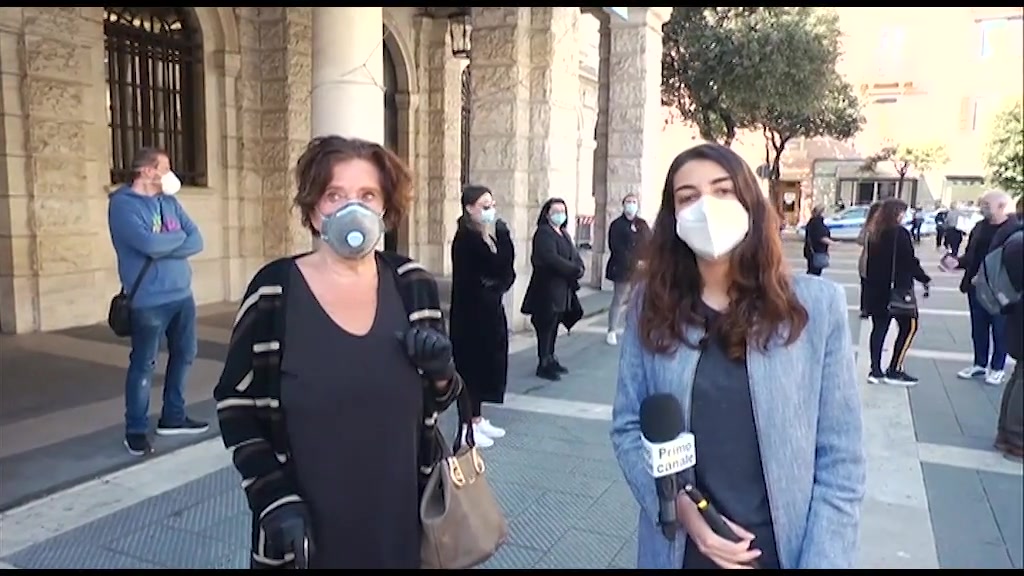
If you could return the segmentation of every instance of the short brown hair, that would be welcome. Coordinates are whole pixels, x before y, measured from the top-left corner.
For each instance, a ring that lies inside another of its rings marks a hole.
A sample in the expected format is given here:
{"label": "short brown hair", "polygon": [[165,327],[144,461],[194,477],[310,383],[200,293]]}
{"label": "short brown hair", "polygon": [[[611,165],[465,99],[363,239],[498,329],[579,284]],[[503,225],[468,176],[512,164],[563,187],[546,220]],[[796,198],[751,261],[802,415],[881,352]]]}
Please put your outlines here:
{"label": "short brown hair", "polygon": [[297,162],[295,176],[297,190],[293,202],[300,210],[303,225],[315,232],[312,223],[312,216],[332,179],[334,166],[342,162],[357,159],[365,160],[379,169],[381,190],[384,196],[384,221],[388,230],[394,229],[403,219],[410,205],[412,194],[412,177],[407,167],[395,154],[375,143],[359,139],[331,135],[312,138]]}
{"label": "short brown hair", "polygon": [[131,177],[133,181],[140,177],[142,169],[148,167],[154,167],[158,164],[161,157],[169,157],[165,151],[156,147],[143,147],[136,150],[131,165]]}

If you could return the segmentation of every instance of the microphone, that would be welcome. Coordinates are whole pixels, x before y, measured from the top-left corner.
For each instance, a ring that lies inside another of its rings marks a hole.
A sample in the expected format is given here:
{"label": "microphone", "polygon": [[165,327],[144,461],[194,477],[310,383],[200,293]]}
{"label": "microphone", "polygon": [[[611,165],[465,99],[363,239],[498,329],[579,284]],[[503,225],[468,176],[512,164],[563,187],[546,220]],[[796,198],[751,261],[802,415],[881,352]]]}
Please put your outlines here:
{"label": "microphone", "polygon": [[683,431],[684,427],[682,409],[677,399],[670,394],[655,394],[644,399],[640,407],[639,415],[642,439],[650,474],[654,477],[659,500],[658,522],[664,536],[671,541],[675,539],[678,526],[676,499],[680,490],[677,481],[678,474],[696,464],[695,448],[693,435]]}

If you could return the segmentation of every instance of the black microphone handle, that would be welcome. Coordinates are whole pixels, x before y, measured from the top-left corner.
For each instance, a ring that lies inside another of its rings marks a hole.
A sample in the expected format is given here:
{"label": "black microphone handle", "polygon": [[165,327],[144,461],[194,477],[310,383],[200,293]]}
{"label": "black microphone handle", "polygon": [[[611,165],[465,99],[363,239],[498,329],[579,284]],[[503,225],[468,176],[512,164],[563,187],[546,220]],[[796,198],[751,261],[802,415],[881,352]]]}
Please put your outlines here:
{"label": "black microphone handle", "polygon": [[[727,540],[738,543],[744,540],[734,532],[714,506],[696,487],[689,483],[684,486],[684,491],[697,507],[702,516],[715,534]],[[755,560],[748,563],[750,567],[755,569],[760,568]]]}
{"label": "black microphone handle", "polygon": [[659,498],[659,508],[658,521],[663,534],[668,540],[675,540],[678,528],[678,520],[676,508],[676,497],[678,493],[678,484],[674,475],[668,476],[656,479],[656,488]]}

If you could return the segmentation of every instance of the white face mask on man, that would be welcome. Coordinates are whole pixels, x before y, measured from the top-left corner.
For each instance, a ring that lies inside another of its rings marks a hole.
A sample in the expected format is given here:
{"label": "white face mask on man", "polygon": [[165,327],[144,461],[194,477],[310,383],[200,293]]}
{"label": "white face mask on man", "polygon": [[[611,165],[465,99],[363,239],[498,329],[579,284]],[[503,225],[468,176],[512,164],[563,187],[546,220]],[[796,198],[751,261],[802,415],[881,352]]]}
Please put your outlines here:
{"label": "white face mask on man", "polygon": [[707,260],[714,260],[732,251],[746,236],[749,231],[749,214],[737,198],[721,198],[710,196],[702,196],[701,198],[679,211],[676,216],[676,235],[691,248],[698,257]]}
{"label": "white face mask on man", "polygon": [[163,175],[160,180],[161,190],[164,194],[170,195],[174,195],[180,191],[182,184],[180,180],[173,171],[169,171]]}

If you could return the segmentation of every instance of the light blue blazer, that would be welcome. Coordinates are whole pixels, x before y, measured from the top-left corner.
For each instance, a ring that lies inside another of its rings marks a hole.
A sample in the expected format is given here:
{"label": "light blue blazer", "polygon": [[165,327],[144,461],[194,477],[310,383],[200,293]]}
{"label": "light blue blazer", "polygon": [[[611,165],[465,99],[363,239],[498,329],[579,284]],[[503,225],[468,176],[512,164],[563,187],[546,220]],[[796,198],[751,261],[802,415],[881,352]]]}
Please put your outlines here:
{"label": "light blue blazer", "polygon": [[[788,347],[780,343],[763,352],[748,346],[747,365],[753,406],[780,562],[783,569],[853,568],[858,556],[859,521],[866,480],[862,438],[861,405],[844,290],[833,282],[814,276],[798,275],[791,279],[796,295],[808,311],[809,323],[798,339]],[[681,569],[684,560],[685,531],[670,543],[657,527],[658,501],[654,482],[646,470],[639,421],[641,400],[654,393],[672,393],[678,398],[689,420],[692,383],[700,353],[682,345],[671,355],[655,355],[643,348],[637,333],[637,313],[641,297],[632,298],[622,341],[611,438],[618,462],[640,506],[637,567],[641,569]],[[690,331],[691,342],[700,340],[700,329]]]}

